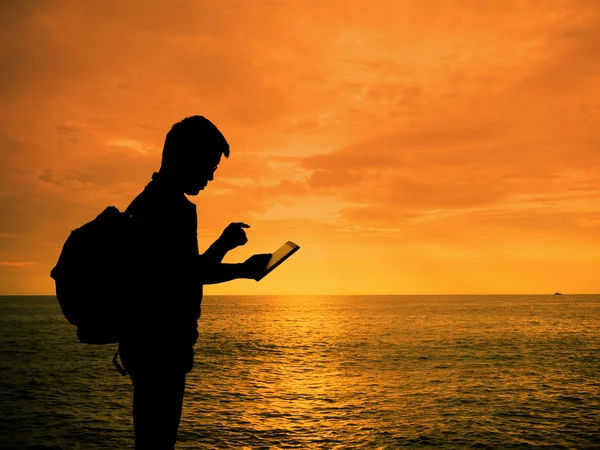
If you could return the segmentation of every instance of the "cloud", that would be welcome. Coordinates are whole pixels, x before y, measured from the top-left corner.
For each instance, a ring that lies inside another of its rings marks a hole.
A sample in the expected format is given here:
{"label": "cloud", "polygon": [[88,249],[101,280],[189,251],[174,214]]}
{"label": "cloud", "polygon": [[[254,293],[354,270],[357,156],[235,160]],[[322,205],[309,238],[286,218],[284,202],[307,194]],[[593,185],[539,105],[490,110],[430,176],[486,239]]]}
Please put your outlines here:
{"label": "cloud", "polygon": [[0,261],[0,266],[9,268],[20,269],[28,269],[37,268],[41,265],[37,262],[33,261]]}
{"label": "cloud", "polygon": [[92,158],[92,161],[84,163],[81,167],[73,167],[62,169],[44,169],[37,174],[39,180],[57,187],[74,190],[89,189],[99,189],[116,187],[120,184],[129,184],[133,180],[145,177],[149,182],[151,173],[159,169],[160,160],[157,165],[157,157],[149,158],[148,153],[143,146],[135,141],[118,141],[119,145],[113,144],[113,148],[107,147],[106,151]]}
{"label": "cloud", "polygon": [[99,127],[82,123],[77,123],[69,122],[65,123],[56,125],[56,130],[60,133],[77,133],[86,130],[91,130],[100,131]]}
{"label": "cloud", "polygon": [[346,186],[355,186],[359,184],[364,177],[360,174],[355,172],[330,170],[315,170],[308,180],[308,184],[312,187],[317,189],[324,188],[326,189],[331,188],[336,188]]}

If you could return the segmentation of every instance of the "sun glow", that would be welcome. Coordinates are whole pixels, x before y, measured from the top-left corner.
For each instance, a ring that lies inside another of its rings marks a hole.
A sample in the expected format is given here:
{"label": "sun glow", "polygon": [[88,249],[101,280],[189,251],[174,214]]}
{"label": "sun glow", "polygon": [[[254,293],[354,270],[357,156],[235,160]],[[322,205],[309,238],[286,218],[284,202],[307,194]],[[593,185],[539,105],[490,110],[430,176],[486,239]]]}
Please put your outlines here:
{"label": "sun glow", "polygon": [[258,284],[244,280],[206,288],[208,293],[312,294],[321,293],[539,293],[560,289],[571,292],[597,292],[600,237],[600,154],[597,150],[600,128],[599,7],[593,2],[545,2],[543,9],[526,2],[502,2],[382,0],[366,8],[344,0],[327,2],[187,3],[167,8],[160,2],[125,2],[116,11],[106,2],[77,7],[13,2],[2,11],[8,25],[0,32],[6,45],[0,94],[0,209],[0,294],[54,293],[49,275],[68,233],[112,204],[124,209],[158,168],[165,135],[172,124],[193,113],[208,116],[223,132],[231,145],[231,158],[222,161],[212,183],[194,200],[198,209],[200,250],[206,249],[230,221],[250,222],[250,242],[227,257],[231,262],[274,249],[289,239],[300,244],[300,252]]}

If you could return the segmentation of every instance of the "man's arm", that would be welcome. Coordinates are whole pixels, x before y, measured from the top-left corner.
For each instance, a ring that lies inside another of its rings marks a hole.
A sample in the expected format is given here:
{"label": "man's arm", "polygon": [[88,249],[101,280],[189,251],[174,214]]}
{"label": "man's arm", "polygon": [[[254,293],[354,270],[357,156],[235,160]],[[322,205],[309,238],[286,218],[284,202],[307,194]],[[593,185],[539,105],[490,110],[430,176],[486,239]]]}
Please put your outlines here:
{"label": "man's arm", "polygon": [[[256,279],[263,272],[271,257],[271,254],[257,254],[252,256],[244,262],[235,264],[220,263],[214,264],[209,262],[207,265],[201,258],[199,274],[202,284],[215,284],[234,280],[235,279]],[[199,257],[203,258],[204,254]]]}
{"label": "man's arm", "polygon": [[244,228],[249,228],[249,225],[241,222],[234,222],[227,226],[221,235],[201,256],[204,265],[217,264],[221,263],[227,252],[237,247],[245,244],[248,240],[244,230]]}
{"label": "man's arm", "polygon": [[200,275],[202,280],[202,284],[214,284],[226,282],[236,279],[247,278],[242,264],[240,263],[235,264],[220,263],[207,267],[202,267]]}
{"label": "man's arm", "polygon": [[217,265],[221,263],[224,257],[230,249],[219,238],[200,256],[205,262],[205,264],[212,264]]}
{"label": "man's arm", "polygon": [[242,222],[234,222],[227,226],[221,235],[199,258],[198,268],[200,280],[203,284],[215,284],[243,278],[252,279],[256,279],[266,267],[271,256],[270,254],[264,254],[254,255],[243,263],[233,264],[221,263],[227,252],[239,246],[244,245],[248,240],[244,230],[250,226]]}

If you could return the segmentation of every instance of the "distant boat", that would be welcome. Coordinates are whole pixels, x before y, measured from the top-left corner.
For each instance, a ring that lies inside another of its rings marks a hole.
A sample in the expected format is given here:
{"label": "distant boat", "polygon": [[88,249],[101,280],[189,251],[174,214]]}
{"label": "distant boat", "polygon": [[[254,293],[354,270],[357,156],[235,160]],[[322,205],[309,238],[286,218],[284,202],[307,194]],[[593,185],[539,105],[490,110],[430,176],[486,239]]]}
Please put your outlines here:
{"label": "distant boat", "polygon": [[563,294],[559,292],[556,292],[552,295],[563,295]]}

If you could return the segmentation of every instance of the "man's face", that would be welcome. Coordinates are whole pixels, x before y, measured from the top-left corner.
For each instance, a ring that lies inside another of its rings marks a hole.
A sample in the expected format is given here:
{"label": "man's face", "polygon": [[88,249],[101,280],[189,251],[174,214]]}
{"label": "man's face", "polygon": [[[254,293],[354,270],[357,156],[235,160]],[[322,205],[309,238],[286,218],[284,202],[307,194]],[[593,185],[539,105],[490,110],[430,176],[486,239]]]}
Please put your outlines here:
{"label": "man's face", "polygon": [[196,195],[207,186],[208,182],[213,180],[215,172],[220,162],[221,154],[217,154],[209,155],[196,163],[185,168],[185,174],[183,178],[183,183],[184,193],[188,195],[194,196]]}

